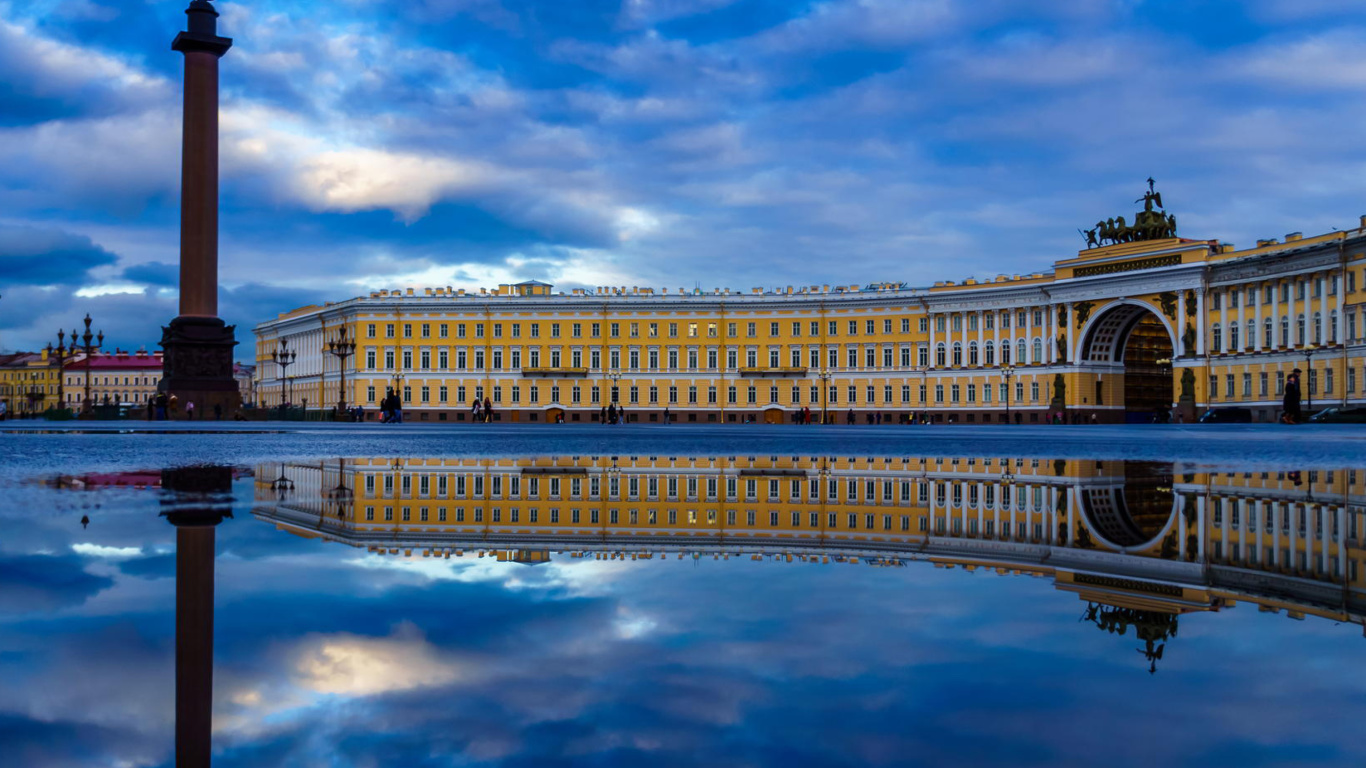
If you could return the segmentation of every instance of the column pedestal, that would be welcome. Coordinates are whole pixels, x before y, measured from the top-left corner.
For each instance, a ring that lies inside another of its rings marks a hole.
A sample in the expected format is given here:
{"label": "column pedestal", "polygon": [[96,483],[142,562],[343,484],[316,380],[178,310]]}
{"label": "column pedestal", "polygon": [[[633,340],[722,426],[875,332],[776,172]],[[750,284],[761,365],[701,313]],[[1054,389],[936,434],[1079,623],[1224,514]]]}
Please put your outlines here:
{"label": "column pedestal", "polygon": [[214,405],[220,406],[225,417],[235,413],[241,406],[240,392],[233,376],[233,351],[236,344],[233,327],[216,317],[181,316],[172,320],[169,326],[163,328],[163,376],[159,386],[159,392],[177,395],[179,414],[184,414],[186,404],[193,401],[197,418],[212,418]]}

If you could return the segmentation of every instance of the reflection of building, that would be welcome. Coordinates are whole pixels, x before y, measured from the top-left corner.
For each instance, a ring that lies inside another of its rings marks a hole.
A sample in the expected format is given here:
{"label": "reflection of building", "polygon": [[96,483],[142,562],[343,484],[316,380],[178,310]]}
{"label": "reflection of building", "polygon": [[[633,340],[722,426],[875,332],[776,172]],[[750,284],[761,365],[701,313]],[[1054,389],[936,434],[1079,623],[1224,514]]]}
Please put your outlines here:
{"label": "reflection of building", "polygon": [[522,552],[594,552],[600,557],[651,558],[668,555],[772,557],[790,562],[863,562],[888,566],[923,559],[945,567],[983,568],[1048,577],[1088,602],[1141,613],[1107,614],[1106,621],[1152,622],[1145,612],[1174,613],[1218,609],[1245,600],[1296,617],[1311,614],[1359,624],[1366,616],[1363,530],[1366,525],[1366,473],[1353,471],[1172,474],[1171,465],[1005,459],[734,457],[687,458],[607,456],[518,459],[355,460],[325,464],[266,465],[256,471],[260,517],[300,535],[319,536],[382,553],[444,557],[491,553],[514,559]]}
{"label": "reflection of building", "polygon": [[[474,397],[491,399],[500,419],[519,421],[594,421],[609,403],[624,405],[631,420],[655,421],[667,406],[678,421],[790,420],[803,407],[843,419],[851,409],[860,421],[875,413],[897,420],[911,414],[968,422],[1041,419],[1065,405],[1068,418],[1144,421],[1175,407],[1186,419],[1208,407],[1244,406],[1266,421],[1278,411],[1284,376],[1295,367],[1307,368],[1305,393],[1315,407],[1366,402],[1365,228],[1307,238],[1294,234],[1241,250],[1216,241],[1170,238],[1106,245],[1057,261],[1049,272],[911,287],[899,283],[702,292],[610,287],[553,294],[546,284],[507,285],[474,294],[448,288],[375,292],[366,297],[297,309],[256,327],[261,399],[279,404],[284,383],[270,357],[284,339],[299,358],[288,370],[294,399],[328,407],[340,399],[373,407],[391,386],[399,392],[416,420],[465,420]],[[345,380],[325,346],[343,327],[358,346],[346,361]]]}

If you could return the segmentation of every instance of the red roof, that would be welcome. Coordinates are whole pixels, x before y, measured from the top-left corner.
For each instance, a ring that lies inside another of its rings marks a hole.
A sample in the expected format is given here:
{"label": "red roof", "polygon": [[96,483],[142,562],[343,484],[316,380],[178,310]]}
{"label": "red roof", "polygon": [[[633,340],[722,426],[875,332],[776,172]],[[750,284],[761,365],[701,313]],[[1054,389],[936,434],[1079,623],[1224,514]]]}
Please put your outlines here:
{"label": "red roof", "polygon": [[[89,362],[88,367],[95,371],[147,370],[151,369],[158,370],[162,369],[162,359],[160,355],[144,354],[119,354],[115,355],[96,355]],[[66,370],[85,370],[87,366],[87,360],[80,360],[66,365]]]}

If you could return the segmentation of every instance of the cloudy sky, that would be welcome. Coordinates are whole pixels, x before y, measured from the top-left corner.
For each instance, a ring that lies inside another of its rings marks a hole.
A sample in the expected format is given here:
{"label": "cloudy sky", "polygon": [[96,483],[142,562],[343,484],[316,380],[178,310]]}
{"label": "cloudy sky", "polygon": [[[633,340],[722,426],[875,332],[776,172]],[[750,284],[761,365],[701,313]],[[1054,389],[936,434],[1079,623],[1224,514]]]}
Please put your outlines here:
{"label": "cloudy sky", "polygon": [[[222,312],[244,328],[305,302],[352,297],[373,288],[436,285],[475,287],[534,277],[568,287],[610,284],[703,287],[951,279],[1042,269],[1080,244],[1075,228],[1130,211],[1146,177],[1155,176],[1185,235],[1248,244],[1256,238],[1349,227],[1365,209],[1365,12],[1357,0],[592,0],[545,2],[530,0],[273,0],[220,3],[220,30],[237,42],[223,63],[222,168]],[[180,55],[168,50],[185,3],[147,0],[0,0],[0,350],[35,348],[89,311],[117,346],[152,345],[175,310],[179,164]]]}

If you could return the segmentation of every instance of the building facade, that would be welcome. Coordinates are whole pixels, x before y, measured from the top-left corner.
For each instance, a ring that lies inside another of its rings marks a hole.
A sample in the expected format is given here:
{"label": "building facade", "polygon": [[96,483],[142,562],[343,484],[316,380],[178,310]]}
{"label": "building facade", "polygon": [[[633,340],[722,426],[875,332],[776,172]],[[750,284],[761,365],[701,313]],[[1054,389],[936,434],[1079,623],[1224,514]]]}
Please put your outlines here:
{"label": "building facade", "polygon": [[[1296,233],[1243,250],[1215,241],[1164,236],[1098,245],[1057,262],[1046,272],[910,287],[900,283],[704,292],[615,287],[555,293],[544,283],[524,283],[476,293],[448,288],[377,292],[347,301],[297,309],[256,327],[257,403],[306,402],[309,408],[362,404],[372,411],[390,388],[401,396],[408,420],[466,421],[474,398],[491,400],[498,421],[597,421],[609,404],[624,408],[629,421],[658,421],[665,411],[678,422],[790,421],[805,417],[835,421],[1039,422],[1056,420],[1110,422],[1192,419],[1210,409],[1241,406],[1262,422],[1277,418],[1286,375],[1303,368],[1307,408],[1366,404],[1366,222],[1356,228],[1308,238]],[[357,347],[350,357],[335,357],[327,349],[343,329]],[[274,362],[282,343],[298,357],[285,369]]]}
{"label": "building facade", "polygon": [[8,415],[18,417],[39,415],[58,404],[59,376],[57,362],[44,351],[31,353],[23,352],[0,355],[0,401],[5,402]]}
{"label": "building facade", "polygon": [[66,409],[80,411],[86,398],[87,373],[89,381],[89,399],[96,405],[117,405],[129,407],[143,407],[157,392],[157,386],[162,377],[162,355],[160,351],[149,353],[145,350],[130,352],[116,349],[113,353],[99,352],[88,360],[82,356],[64,366],[63,396]]}
{"label": "building facade", "polygon": [[479,459],[396,459],[392,457],[263,465],[256,469],[257,516],[297,534],[328,539],[388,555],[411,557],[486,556],[531,563],[544,561],[551,552],[625,559],[752,557],[792,562],[851,563],[898,566],[915,561],[1041,576],[1093,603],[1165,614],[1218,609],[1246,601],[1302,619],[1306,614],[1366,625],[1366,470],[1199,472],[1163,463],[995,457],[620,456]]}

